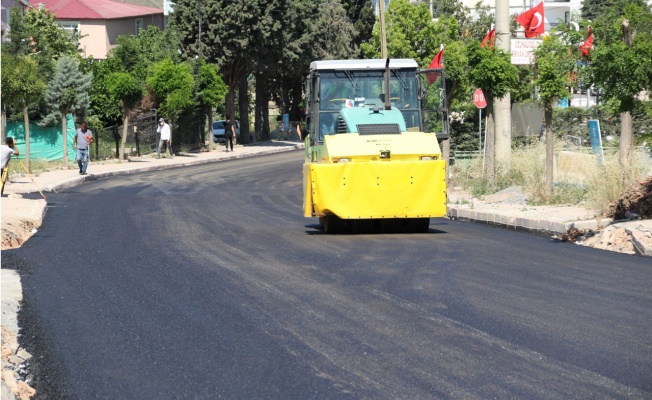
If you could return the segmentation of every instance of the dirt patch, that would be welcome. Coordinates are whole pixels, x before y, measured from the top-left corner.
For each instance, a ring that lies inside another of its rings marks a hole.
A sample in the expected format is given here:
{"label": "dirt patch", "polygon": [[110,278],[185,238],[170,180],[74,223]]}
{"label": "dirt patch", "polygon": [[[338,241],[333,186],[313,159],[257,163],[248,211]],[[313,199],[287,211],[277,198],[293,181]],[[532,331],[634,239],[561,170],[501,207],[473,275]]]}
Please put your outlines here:
{"label": "dirt patch", "polygon": [[644,180],[640,181],[628,188],[620,199],[610,205],[608,210],[607,215],[617,220],[626,219],[634,219],[638,218],[645,219],[652,219],[652,175]]}
{"label": "dirt patch", "polygon": [[635,254],[635,252],[631,236],[625,228],[625,227],[614,225],[605,228],[599,232],[588,235],[579,243],[585,246],[623,253],[628,254]]}
{"label": "dirt patch", "polygon": [[3,224],[2,231],[1,248],[2,250],[18,248],[28,239],[32,236],[36,227],[34,223],[30,221],[10,221]]}
{"label": "dirt patch", "polygon": [[36,392],[29,384],[33,378],[28,372],[29,363],[32,355],[23,349],[19,347],[16,335],[15,333],[2,326],[2,345],[1,349],[2,367],[1,377],[2,379],[2,385],[6,387],[12,394],[6,393],[3,387],[3,398],[13,396],[22,400],[27,400],[33,397]]}

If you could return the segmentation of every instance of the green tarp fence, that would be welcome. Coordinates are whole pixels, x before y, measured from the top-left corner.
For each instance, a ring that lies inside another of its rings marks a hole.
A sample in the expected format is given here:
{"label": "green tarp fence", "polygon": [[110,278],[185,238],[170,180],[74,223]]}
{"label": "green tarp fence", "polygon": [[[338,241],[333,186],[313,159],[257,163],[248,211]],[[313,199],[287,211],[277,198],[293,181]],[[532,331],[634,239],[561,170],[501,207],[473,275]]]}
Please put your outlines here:
{"label": "green tarp fence", "polygon": [[[30,123],[30,160],[39,160],[43,159],[48,161],[59,160],[63,160],[63,143],[60,124],[54,127],[42,127],[34,123]],[[7,122],[6,136],[14,138],[21,157],[24,158],[26,145],[24,123],[20,122]],[[73,151],[72,145],[76,129],[72,115],[67,116],[68,154],[69,160],[75,160],[75,151]]]}

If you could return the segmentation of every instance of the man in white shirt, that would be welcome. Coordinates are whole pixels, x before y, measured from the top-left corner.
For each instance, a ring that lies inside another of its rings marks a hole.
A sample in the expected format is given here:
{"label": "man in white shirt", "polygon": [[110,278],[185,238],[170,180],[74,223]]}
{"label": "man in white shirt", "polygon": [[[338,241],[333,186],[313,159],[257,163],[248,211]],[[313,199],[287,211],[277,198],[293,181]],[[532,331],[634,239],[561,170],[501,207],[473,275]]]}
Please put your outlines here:
{"label": "man in white shirt", "polygon": [[3,193],[6,180],[7,179],[9,162],[13,154],[19,155],[19,151],[15,147],[14,139],[11,137],[6,137],[6,145],[0,145],[0,154],[1,158],[0,163],[0,167],[2,170],[1,188],[0,193]]}
{"label": "man in white shirt", "polygon": [[168,150],[172,159],[174,156],[171,146],[171,133],[169,125],[165,122],[164,118],[159,118],[159,126],[157,127],[157,131],[160,135],[159,143],[157,149],[157,159],[160,159],[161,149],[165,146],[167,152]]}

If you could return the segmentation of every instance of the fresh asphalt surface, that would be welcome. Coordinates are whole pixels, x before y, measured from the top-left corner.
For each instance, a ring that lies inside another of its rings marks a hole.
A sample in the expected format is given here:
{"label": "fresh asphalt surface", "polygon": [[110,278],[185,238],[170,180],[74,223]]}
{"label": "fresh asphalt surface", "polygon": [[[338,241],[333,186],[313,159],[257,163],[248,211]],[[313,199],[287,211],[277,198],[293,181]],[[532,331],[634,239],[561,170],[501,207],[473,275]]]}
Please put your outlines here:
{"label": "fresh asphalt surface", "polygon": [[505,398],[538,399],[652,398],[652,266],[648,258],[617,254],[569,244],[524,233],[442,219],[432,220],[428,234],[322,235],[314,219],[304,219],[301,208],[301,169],[303,152],[296,152],[96,180],[48,197],[49,206],[42,229],[18,250],[3,252],[3,266],[21,269],[25,300],[20,316],[27,349],[37,355],[35,363],[37,398],[114,399],[448,399]]}

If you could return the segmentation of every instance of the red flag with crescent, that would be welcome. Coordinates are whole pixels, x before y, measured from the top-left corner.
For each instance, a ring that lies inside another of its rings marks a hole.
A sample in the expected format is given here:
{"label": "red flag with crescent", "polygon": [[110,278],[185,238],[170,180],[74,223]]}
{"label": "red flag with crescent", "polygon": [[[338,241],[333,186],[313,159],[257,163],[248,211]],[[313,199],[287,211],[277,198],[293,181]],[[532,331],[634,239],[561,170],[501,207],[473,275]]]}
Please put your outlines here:
{"label": "red flag with crescent", "polygon": [[542,0],[538,5],[523,13],[518,16],[515,20],[524,27],[525,33],[526,38],[531,38],[543,34],[544,30],[544,5]]}
{"label": "red flag with crescent", "polygon": [[586,57],[587,56],[589,55],[593,47],[593,35],[592,30],[589,26],[588,32],[588,36],[586,40],[579,46],[582,56]]}
{"label": "red flag with crescent", "polygon": [[[428,67],[429,69],[442,68],[443,68],[443,57],[444,49],[442,48],[433,59]],[[437,73],[426,73],[426,76],[429,83],[430,84],[434,83],[439,78],[441,74]]]}
{"label": "red flag with crescent", "polygon": [[494,46],[495,29],[491,29],[483,39],[481,43],[481,47],[483,48],[488,44],[490,48]]}

